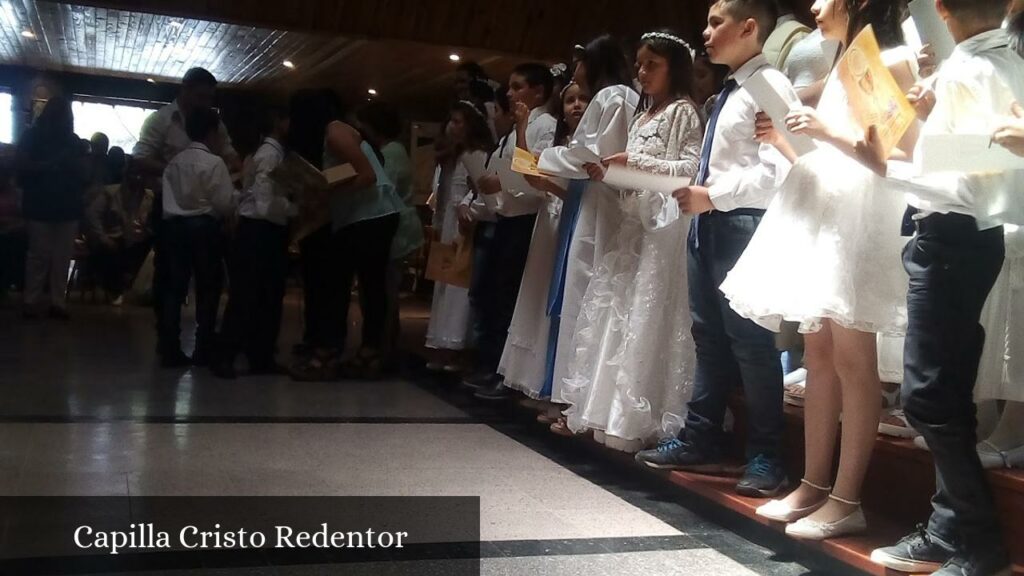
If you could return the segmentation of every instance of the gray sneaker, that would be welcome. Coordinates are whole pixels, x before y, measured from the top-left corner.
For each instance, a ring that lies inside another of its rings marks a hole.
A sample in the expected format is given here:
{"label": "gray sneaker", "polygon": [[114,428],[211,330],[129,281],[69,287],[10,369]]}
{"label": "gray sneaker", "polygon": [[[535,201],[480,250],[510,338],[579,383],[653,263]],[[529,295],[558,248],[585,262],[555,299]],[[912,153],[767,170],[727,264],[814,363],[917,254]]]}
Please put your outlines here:
{"label": "gray sneaker", "polygon": [[944,564],[952,558],[953,552],[938,542],[932,539],[923,526],[919,524],[915,532],[903,538],[895,545],[874,550],[870,558],[872,562],[900,572],[913,573],[932,573],[942,568]]}

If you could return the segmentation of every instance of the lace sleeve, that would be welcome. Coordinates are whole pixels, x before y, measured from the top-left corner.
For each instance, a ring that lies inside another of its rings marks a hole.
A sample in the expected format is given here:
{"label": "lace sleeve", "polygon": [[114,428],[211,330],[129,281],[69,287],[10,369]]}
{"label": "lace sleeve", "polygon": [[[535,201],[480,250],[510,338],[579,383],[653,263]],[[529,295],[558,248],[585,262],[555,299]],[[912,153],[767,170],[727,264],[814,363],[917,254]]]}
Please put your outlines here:
{"label": "lace sleeve", "polygon": [[[665,145],[665,159],[643,154],[630,154],[629,165],[634,168],[657,174],[679,177],[692,177],[696,175],[699,165],[703,134],[703,125],[696,108],[687,102],[679,104],[671,118],[658,132]],[[645,228],[652,231],[664,228],[679,220],[681,216],[677,201],[669,194],[663,194],[651,191],[639,191],[640,213]]]}
{"label": "lace sleeve", "polygon": [[666,154],[664,159],[645,154],[629,154],[628,167],[654,174],[681,177],[695,175],[699,165],[703,132],[700,118],[695,108],[687,102],[681,102],[668,121],[661,125],[658,135],[666,145]]}

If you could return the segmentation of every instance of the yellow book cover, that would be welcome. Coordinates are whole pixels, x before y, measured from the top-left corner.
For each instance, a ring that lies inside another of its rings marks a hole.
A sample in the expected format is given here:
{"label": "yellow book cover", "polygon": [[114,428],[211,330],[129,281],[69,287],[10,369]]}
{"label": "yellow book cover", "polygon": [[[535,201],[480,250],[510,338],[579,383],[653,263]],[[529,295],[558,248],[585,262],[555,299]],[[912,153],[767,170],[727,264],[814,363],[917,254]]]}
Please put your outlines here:
{"label": "yellow book cover", "polygon": [[889,157],[892,151],[916,118],[915,111],[882,59],[881,51],[872,27],[869,25],[853,40],[839,63],[839,77],[846,91],[854,118],[865,131],[872,125],[877,127],[885,158]]}

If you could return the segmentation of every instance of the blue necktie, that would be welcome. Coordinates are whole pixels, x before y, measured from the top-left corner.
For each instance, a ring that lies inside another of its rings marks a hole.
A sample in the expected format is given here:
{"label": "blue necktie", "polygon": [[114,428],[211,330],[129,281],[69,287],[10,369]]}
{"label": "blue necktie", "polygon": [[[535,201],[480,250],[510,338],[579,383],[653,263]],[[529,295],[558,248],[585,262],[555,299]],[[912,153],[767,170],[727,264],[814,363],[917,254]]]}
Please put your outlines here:
{"label": "blue necktie", "polygon": [[734,79],[729,79],[725,84],[722,90],[717,97],[711,114],[708,121],[705,140],[702,149],[698,172],[695,182],[696,186],[704,186],[709,176],[709,170],[710,158],[716,129],[719,117],[727,100],[738,85]]}
{"label": "blue necktie", "polygon": [[[709,167],[714,137],[719,117],[729,97],[739,85],[734,79],[729,79],[718,96],[709,119],[697,175],[694,184],[698,186],[704,186],[709,176]],[[700,214],[696,214],[693,219],[695,247],[699,248],[699,241]]]}

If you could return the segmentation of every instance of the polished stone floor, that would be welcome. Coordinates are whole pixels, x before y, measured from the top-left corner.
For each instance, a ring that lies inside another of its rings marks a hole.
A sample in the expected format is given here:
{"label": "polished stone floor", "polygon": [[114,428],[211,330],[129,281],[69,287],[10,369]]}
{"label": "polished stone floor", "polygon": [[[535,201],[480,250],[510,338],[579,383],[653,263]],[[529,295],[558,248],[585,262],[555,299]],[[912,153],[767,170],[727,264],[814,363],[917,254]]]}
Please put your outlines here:
{"label": "polished stone floor", "polygon": [[[12,306],[0,310],[0,496],[45,495],[87,496],[320,495],[370,496],[469,495],[481,497],[481,573],[490,575],[715,574],[834,574],[840,569],[821,558],[807,558],[767,532],[693,502],[644,473],[602,459],[548,433],[511,407],[478,406],[455,386],[412,370],[405,376],[379,382],[298,383],[276,376],[220,381],[202,369],[162,370],[156,367],[151,313],[143,308],[76,304],[71,321],[23,320]],[[389,566],[308,562],[299,564],[149,571],[145,574],[389,574]],[[293,342],[298,329],[299,308],[290,297],[281,348]],[[422,307],[411,306],[403,325],[413,342],[422,328]],[[444,559],[421,560],[417,574],[448,574]]]}

